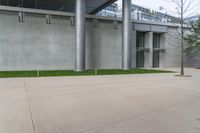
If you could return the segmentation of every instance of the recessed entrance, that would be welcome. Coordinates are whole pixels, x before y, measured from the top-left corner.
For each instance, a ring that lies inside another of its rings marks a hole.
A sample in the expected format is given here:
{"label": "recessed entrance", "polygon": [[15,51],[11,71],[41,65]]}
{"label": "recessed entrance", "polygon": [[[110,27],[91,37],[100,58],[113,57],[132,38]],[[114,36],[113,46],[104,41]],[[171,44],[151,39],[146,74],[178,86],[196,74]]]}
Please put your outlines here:
{"label": "recessed entrance", "polygon": [[160,34],[158,33],[154,33],[153,36],[153,67],[156,68],[160,67],[160,49],[159,51],[160,47]]}
{"label": "recessed entrance", "polygon": [[136,64],[137,68],[144,68],[145,53],[144,52],[145,37],[145,32],[137,32],[136,39],[137,55],[136,53],[137,63],[136,61],[137,65]]}

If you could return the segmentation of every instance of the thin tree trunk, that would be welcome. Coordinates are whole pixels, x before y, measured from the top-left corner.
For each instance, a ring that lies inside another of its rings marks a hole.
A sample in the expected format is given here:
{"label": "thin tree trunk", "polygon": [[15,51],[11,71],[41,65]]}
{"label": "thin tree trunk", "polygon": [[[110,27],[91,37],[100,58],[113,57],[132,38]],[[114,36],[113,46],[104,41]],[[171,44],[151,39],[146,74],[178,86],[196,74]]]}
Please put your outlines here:
{"label": "thin tree trunk", "polygon": [[183,18],[184,20],[183,15],[183,7],[184,9],[183,5],[183,3],[184,5],[183,0],[181,0],[181,74],[179,74],[183,76],[184,74],[184,55],[183,50],[184,52],[184,46],[183,35],[184,37],[183,24],[184,21]]}

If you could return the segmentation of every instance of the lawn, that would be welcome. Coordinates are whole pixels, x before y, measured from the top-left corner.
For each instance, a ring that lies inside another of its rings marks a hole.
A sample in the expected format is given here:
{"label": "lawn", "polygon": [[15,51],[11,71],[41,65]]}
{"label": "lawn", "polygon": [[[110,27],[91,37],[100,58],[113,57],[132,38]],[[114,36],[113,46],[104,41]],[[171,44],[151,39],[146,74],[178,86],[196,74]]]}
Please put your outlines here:
{"label": "lawn", "polygon": [[40,71],[0,71],[0,78],[7,78],[24,77],[44,77],[61,76],[87,76],[104,75],[113,75],[130,74],[144,74],[161,73],[170,73],[171,71],[156,70],[146,69],[135,69],[127,70],[113,69],[110,69],[106,70],[89,70],[82,72],[78,72],[71,70],[58,70]]}

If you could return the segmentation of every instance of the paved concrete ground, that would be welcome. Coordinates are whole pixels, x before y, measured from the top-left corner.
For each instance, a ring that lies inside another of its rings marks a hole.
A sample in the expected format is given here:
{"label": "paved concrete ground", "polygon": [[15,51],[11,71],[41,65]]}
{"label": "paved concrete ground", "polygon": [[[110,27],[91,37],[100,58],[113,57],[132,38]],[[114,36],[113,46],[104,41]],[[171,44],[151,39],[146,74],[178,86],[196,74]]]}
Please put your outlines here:
{"label": "paved concrete ground", "polygon": [[172,76],[175,74],[161,74],[139,75],[108,76],[88,77],[70,77],[48,78],[30,78],[8,79],[0,79],[0,133],[200,133],[200,70],[187,69],[187,73],[193,75],[193,77],[187,78],[183,78]]}

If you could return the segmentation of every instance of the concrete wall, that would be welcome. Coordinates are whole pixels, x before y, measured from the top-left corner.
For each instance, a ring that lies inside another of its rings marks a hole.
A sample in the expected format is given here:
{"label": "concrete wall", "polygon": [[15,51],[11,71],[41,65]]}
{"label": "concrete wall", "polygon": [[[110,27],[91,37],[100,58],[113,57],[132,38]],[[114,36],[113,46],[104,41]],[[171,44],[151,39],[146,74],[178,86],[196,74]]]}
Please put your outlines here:
{"label": "concrete wall", "polygon": [[103,22],[101,21],[98,22],[97,27],[94,27],[92,21],[88,21],[86,30],[87,28],[86,34],[87,32],[86,41],[86,68],[89,69],[95,69],[95,68],[99,69],[103,68],[110,69],[116,68],[114,69],[119,69],[121,68],[122,56],[122,45],[121,29],[122,29],[121,25],[117,25],[119,26],[118,29],[114,29],[113,23],[112,22],[104,21]]}
{"label": "concrete wall", "polygon": [[[161,41],[161,46],[165,48],[166,52],[164,53],[160,53],[162,54],[161,58],[162,62],[161,67],[179,67],[181,64],[181,45],[179,37],[179,33],[177,28],[168,27],[168,33],[164,35],[161,36]],[[163,39],[166,41],[162,41],[162,40]],[[162,45],[164,43],[166,44]],[[164,54],[166,55],[163,55]]]}
{"label": "concrete wall", "polygon": [[[192,67],[199,68],[200,66],[200,51],[191,55],[187,55],[185,58],[185,63],[186,67]],[[185,31],[185,34],[189,34],[192,32],[190,31]]]}
{"label": "concrete wall", "polygon": [[194,67],[199,68],[200,66],[200,52],[198,53],[197,53],[194,55],[187,56],[186,59],[185,63],[187,67]]}
{"label": "concrete wall", "polygon": [[74,67],[74,27],[70,26],[70,22],[66,19],[60,18],[54,19],[51,25],[45,23],[44,17],[40,16],[26,16],[26,19],[24,23],[18,22],[17,15],[13,14],[14,15],[8,14],[0,14],[0,46],[0,70],[22,70],[45,69],[73,69]]}
{"label": "concrete wall", "polygon": [[[24,23],[18,21],[18,15],[16,14],[1,13],[0,17],[0,70],[33,70],[37,69],[41,70],[52,69],[74,69],[75,55],[75,27],[71,25],[70,17],[53,17],[52,24],[46,24],[44,16],[26,15]],[[121,68],[121,41],[121,24],[118,25],[118,29],[114,29],[113,23],[108,21],[104,21],[98,22],[98,26],[94,28],[92,20],[87,20],[86,43],[86,59],[87,69],[102,68],[110,69],[113,68]]]}
{"label": "concrete wall", "polygon": [[[70,17],[64,17],[52,16],[52,24],[46,24],[45,17],[44,15],[40,15],[26,14],[25,18],[25,22],[18,22],[18,12],[0,12],[0,70],[53,70],[74,69],[75,59],[75,26],[72,26]],[[122,29],[121,22],[118,23],[118,28],[114,28],[113,20],[99,20],[94,26],[93,19],[87,19],[86,44],[86,65],[87,69],[96,69],[94,68],[103,69],[117,69],[121,68],[122,52]],[[165,56],[162,56],[162,63],[161,67],[175,67],[180,65],[179,59],[180,55],[178,45],[180,41],[175,38],[170,37],[177,34],[176,27],[168,26],[168,33],[165,33],[165,39],[164,43],[166,49]],[[136,33],[133,29],[141,29],[142,27],[150,27],[146,24],[136,24],[133,26],[132,39],[132,67],[135,68],[136,64]],[[162,29],[163,35],[166,31],[166,25],[164,28],[157,26],[153,25],[152,28],[156,33],[159,28]],[[151,27],[147,30],[144,28],[141,30],[146,31],[151,30]]]}

